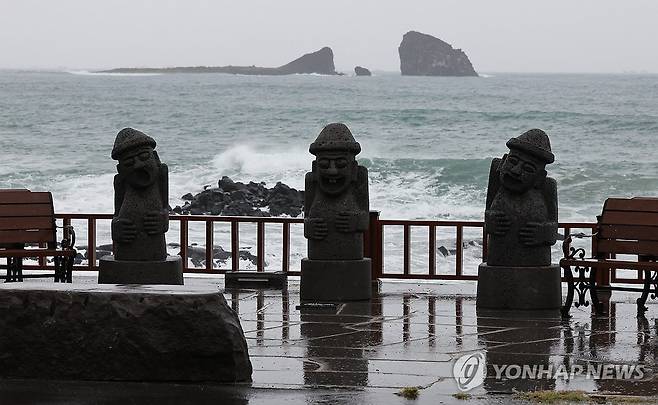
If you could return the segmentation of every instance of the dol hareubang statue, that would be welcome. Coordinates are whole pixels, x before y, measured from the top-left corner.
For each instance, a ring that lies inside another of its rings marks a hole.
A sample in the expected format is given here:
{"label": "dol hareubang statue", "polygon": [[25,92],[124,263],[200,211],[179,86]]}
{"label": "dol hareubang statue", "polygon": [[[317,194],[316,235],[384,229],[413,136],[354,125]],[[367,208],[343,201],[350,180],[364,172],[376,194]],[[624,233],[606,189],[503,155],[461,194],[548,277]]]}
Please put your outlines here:
{"label": "dol hareubang statue", "polygon": [[534,129],[506,142],[511,151],[501,159],[494,159],[491,166],[485,214],[485,224],[489,240],[489,252],[486,263],[495,266],[546,266],[551,264],[550,247],[556,243],[558,210],[557,201],[557,189],[555,180],[547,176],[545,165],[553,163],[554,159],[547,134],[538,129]]}
{"label": "dol hareubang statue", "polygon": [[117,134],[111,158],[118,160],[117,169],[118,174],[114,176],[115,204],[114,217],[112,221],[112,237],[115,244],[114,256],[118,260],[163,260],[167,257],[165,238],[165,233],[168,229],[168,170],[166,165],[161,163],[155,148],[156,144],[155,140],[146,134],[128,127]]}
{"label": "dol hareubang statue", "polygon": [[505,309],[558,309],[561,303],[560,267],[551,265],[551,247],[556,242],[558,222],[557,188],[555,180],[547,176],[546,165],[554,162],[549,139],[544,130],[532,129],[507,142],[510,152],[501,159],[494,159],[491,166],[487,196],[485,216],[485,228],[488,238],[488,256],[478,271],[478,307]]}
{"label": "dol hareubang statue", "polygon": [[182,284],[182,269],[180,257],[167,257],[165,234],[168,229],[168,175],[167,166],[161,162],[155,149],[156,143],[150,136],[131,128],[125,128],[117,134],[111,156],[117,162],[117,173],[114,178],[115,206],[111,229],[115,255],[101,258],[99,277],[99,283]]}
{"label": "dol hareubang statue", "polygon": [[371,291],[370,259],[363,259],[363,233],[368,229],[369,220],[368,177],[366,168],[357,164],[356,156],[362,149],[347,127],[341,123],[334,123],[326,126],[308,150],[317,157],[312,166],[312,171],[306,174],[305,183],[305,209],[304,234],[308,241],[308,258],[302,259],[301,299],[306,300],[327,301],[370,299]]}

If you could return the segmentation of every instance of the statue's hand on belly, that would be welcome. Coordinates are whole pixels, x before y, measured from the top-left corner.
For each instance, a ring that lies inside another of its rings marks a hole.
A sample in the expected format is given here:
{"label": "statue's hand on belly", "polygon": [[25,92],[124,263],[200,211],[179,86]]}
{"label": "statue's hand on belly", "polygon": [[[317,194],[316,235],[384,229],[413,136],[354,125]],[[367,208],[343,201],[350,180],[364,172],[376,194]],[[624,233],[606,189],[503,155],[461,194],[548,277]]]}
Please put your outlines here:
{"label": "statue's hand on belly", "polygon": [[492,234],[499,236],[504,236],[509,230],[511,226],[511,222],[509,218],[503,211],[493,210],[487,210],[485,213],[485,221],[487,233]]}
{"label": "statue's hand on belly", "polygon": [[144,229],[147,234],[152,235],[162,234],[166,232],[168,227],[168,219],[166,215],[159,211],[152,211],[145,214],[144,219]]}
{"label": "statue's hand on belly", "polygon": [[112,230],[112,236],[114,240],[120,243],[132,243],[135,239],[137,232],[136,226],[131,219],[118,217],[113,219],[111,224]]}
{"label": "statue's hand on belly", "polygon": [[519,238],[522,243],[527,246],[551,245],[555,243],[557,224],[554,222],[529,222],[519,230]]}
{"label": "statue's hand on belly", "polygon": [[325,220],[321,218],[306,218],[304,221],[304,236],[309,239],[321,240],[326,238],[328,234],[328,228]]}
{"label": "statue's hand on belly", "polygon": [[337,230],[342,233],[354,233],[357,231],[359,218],[357,213],[344,211],[337,214],[335,220],[335,225]]}

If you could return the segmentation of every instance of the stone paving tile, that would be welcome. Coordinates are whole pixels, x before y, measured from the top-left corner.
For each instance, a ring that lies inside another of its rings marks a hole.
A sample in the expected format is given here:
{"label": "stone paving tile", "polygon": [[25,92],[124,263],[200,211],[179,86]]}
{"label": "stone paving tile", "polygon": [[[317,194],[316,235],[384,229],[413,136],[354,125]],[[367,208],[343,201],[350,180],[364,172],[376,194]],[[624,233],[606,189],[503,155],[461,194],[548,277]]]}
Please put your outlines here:
{"label": "stone paving tile", "polygon": [[[254,367],[254,387],[300,388],[337,387],[374,390],[397,389],[406,386],[426,386],[427,392],[458,392],[452,370],[455,359],[465,354],[483,351],[487,367],[487,380],[472,392],[476,395],[538,389],[582,389],[593,391],[614,390],[621,393],[651,395],[658,390],[645,381],[595,380],[576,376],[571,379],[496,379],[495,367],[513,364],[541,367],[613,363],[640,364],[655,367],[658,356],[658,324],[655,318],[636,320],[634,299],[621,294],[609,303],[610,314],[606,316],[593,316],[590,308],[574,308],[571,319],[564,321],[555,313],[514,313],[478,311],[474,297],[440,293],[431,289],[415,292],[399,287],[393,292],[387,291],[374,298],[372,302],[339,304],[329,309],[299,309],[299,291],[294,288],[267,291],[239,290],[224,291],[227,301],[237,309],[247,338]],[[658,316],[658,305],[650,303],[649,315]]]}

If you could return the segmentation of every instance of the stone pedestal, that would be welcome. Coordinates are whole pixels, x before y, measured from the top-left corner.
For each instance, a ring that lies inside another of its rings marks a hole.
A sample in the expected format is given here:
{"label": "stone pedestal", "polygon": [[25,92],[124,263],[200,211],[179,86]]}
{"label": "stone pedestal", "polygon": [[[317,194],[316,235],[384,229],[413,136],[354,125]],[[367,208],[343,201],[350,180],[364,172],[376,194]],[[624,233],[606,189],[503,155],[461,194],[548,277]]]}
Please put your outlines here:
{"label": "stone pedestal", "polygon": [[249,359],[248,348],[238,317],[215,287],[108,285],[7,283],[0,286],[0,378],[55,380],[72,379],[76,380],[162,382],[231,382],[251,380],[252,366]]}
{"label": "stone pedestal", "polygon": [[169,256],[163,261],[127,261],[117,260],[111,255],[102,257],[99,261],[99,271],[98,280],[99,284],[154,284],[183,285],[182,260],[180,256]]}
{"label": "stone pedestal", "polygon": [[544,266],[522,267],[490,266],[483,262],[478,269],[477,302],[477,308],[524,310],[546,310],[559,309],[561,305],[561,273],[559,265]]}
{"label": "stone pedestal", "polygon": [[356,260],[311,260],[305,257],[301,262],[301,276],[300,297],[302,301],[325,302],[350,301],[366,300],[370,299],[372,294],[371,275],[371,260],[367,258]]}

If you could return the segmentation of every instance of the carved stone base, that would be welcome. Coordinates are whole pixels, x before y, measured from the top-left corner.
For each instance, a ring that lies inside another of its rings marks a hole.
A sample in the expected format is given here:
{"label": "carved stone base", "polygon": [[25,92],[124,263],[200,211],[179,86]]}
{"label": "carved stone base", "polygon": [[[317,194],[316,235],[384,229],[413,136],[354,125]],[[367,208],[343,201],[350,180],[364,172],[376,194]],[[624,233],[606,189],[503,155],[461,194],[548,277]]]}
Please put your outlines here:
{"label": "carved stone base", "polygon": [[163,261],[124,261],[116,260],[113,255],[103,256],[99,261],[99,265],[98,284],[156,284],[183,285],[182,261],[180,256],[169,256]]}
{"label": "carved stone base", "polygon": [[360,260],[311,260],[305,257],[301,263],[301,278],[300,297],[302,301],[327,302],[369,300],[372,294],[371,275],[371,261],[368,257]]}
{"label": "carved stone base", "polygon": [[477,298],[476,304],[478,308],[525,310],[536,310],[557,309],[561,308],[561,274],[560,267],[556,265],[536,267],[517,267],[491,266],[483,263],[479,266],[478,273]]}

